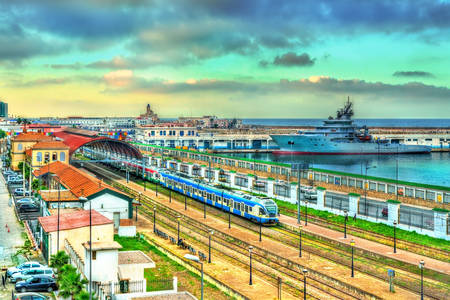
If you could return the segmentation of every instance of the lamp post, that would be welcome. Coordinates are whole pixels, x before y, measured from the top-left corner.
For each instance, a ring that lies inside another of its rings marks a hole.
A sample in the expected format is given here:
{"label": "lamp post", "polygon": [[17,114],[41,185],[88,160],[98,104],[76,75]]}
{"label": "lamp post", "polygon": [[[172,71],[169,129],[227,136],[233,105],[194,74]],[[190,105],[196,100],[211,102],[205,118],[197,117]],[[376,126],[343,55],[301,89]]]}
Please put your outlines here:
{"label": "lamp post", "polygon": [[207,201],[205,197],[204,200],[204,204],[203,202],[204,206],[203,208],[204,212],[204,219],[206,219],[206,201]]}
{"label": "lamp post", "polygon": [[262,222],[260,218],[259,227],[259,242],[263,241],[262,240]]}
{"label": "lamp post", "polygon": [[208,263],[211,263],[211,238],[214,233],[213,229],[212,231],[211,229],[209,232],[209,252]]}
{"label": "lamp post", "polygon": [[[89,201],[89,282],[88,291],[90,296],[90,300],[92,300],[92,214],[91,201]],[[80,202],[84,203],[89,200],[83,196],[79,197]]]}
{"label": "lamp post", "polygon": [[190,257],[186,257],[186,258],[195,262],[200,263],[201,267],[201,300],[203,300],[204,296],[204,276],[203,263],[198,257],[194,256],[192,258]]}
{"label": "lamp post", "polygon": [[423,281],[423,271],[425,262],[422,259],[419,263],[419,267],[421,271],[421,300],[425,299],[424,298]]}
{"label": "lamp post", "polygon": [[158,195],[158,179],[155,180],[155,184],[156,198]]}
{"label": "lamp post", "polygon": [[228,228],[231,229],[231,207],[229,207],[228,214]]}
{"label": "lamp post", "polygon": [[365,201],[365,213],[366,217],[368,215],[367,198],[367,187],[368,183],[367,179],[367,173],[369,169],[376,168],[376,166],[368,166],[366,162],[365,171],[365,179],[367,182],[364,182]]}
{"label": "lamp post", "polygon": [[305,226],[307,226],[308,218],[307,220],[308,213],[307,208],[308,210],[308,202],[306,199],[305,204]]}
{"label": "lamp post", "polygon": [[152,209],[154,210],[153,217],[153,232],[156,233],[156,206]]}
{"label": "lamp post", "polygon": [[348,212],[346,209],[344,212],[344,218],[345,216],[344,221],[344,238],[347,238],[346,223],[347,225],[348,217]]}
{"label": "lamp post", "polygon": [[177,244],[179,244],[180,238],[180,222],[181,216],[179,215],[176,217],[177,221]]}
{"label": "lamp post", "polygon": [[185,204],[184,202],[185,206],[185,210],[187,210],[187,198],[185,194],[184,196],[184,200]]}
{"label": "lamp post", "polygon": [[393,252],[395,253],[397,252],[396,247],[396,230],[397,222],[395,219],[393,223],[394,229],[394,248]]}
{"label": "lamp post", "polygon": [[302,225],[299,225],[299,257],[302,257]]}
{"label": "lamp post", "polygon": [[[60,217],[60,181],[58,180],[57,179],[58,183],[58,195],[57,212],[57,251],[59,251],[59,241]],[[58,178],[56,174],[53,174],[52,176],[56,181],[56,178]]]}
{"label": "lamp post", "polygon": [[351,277],[354,277],[354,247],[355,243],[353,239],[350,242],[352,253],[351,271]]}
{"label": "lamp post", "polygon": [[171,194],[171,190],[169,187],[169,201],[171,204],[172,200],[171,202],[172,199]]}
{"label": "lamp post", "polygon": [[304,278],[303,277],[304,285],[304,291],[303,289],[304,300],[306,300],[306,279],[308,271],[308,270],[304,268],[305,269],[302,269],[303,274]]}
{"label": "lamp post", "polygon": [[249,252],[250,266],[250,270],[249,285],[252,285],[252,252],[253,246],[249,246]]}

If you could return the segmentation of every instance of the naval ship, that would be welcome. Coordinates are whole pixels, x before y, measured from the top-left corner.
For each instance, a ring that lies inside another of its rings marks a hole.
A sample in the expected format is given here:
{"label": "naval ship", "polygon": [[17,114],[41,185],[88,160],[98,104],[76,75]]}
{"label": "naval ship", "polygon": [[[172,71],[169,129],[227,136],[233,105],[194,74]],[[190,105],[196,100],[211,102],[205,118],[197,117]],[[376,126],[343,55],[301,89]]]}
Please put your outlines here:
{"label": "naval ship", "polygon": [[341,155],[348,154],[387,154],[410,153],[429,153],[432,147],[417,145],[408,145],[397,143],[393,143],[388,140],[375,139],[369,134],[367,126],[358,127],[352,119],[353,114],[353,103],[348,99],[343,108],[337,111],[336,117],[330,117],[320,126],[311,131],[300,131],[295,134],[289,134],[269,135],[279,147],[280,149],[272,153],[277,154],[312,154],[316,155],[321,154],[337,154]]}

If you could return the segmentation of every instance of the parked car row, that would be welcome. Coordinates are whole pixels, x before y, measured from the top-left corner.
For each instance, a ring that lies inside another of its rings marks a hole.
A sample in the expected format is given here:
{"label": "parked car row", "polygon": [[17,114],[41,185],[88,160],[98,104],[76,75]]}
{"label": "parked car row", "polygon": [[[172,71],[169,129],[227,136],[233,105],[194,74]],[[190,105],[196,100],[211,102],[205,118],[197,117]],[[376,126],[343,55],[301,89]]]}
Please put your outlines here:
{"label": "parked car row", "polygon": [[[51,292],[58,289],[55,279],[55,275],[52,269],[45,265],[43,265],[38,262],[26,262],[14,267],[8,268],[6,274],[7,277],[9,277],[10,282],[15,283],[15,290],[22,293],[34,291],[42,291]],[[36,299],[31,297],[32,298],[17,298],[19,299]],[[40,299],[42,298],[35,298]]]}

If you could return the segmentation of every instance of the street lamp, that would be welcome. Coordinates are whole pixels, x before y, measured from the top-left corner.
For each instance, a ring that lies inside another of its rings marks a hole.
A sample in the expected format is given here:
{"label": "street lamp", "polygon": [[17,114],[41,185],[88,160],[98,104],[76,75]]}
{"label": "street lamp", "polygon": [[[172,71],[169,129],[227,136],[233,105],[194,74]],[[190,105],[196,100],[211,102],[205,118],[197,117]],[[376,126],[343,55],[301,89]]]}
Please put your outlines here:
{"label": "street lamp", "polygon": [[204,208],[203,206],[204,214],[204,219],[206,219],[206,203],[207,199],[205,197],[204,200]]}
{"label": "street lamp", "polygon": [[397,222],[395,219],[393,223],[394,229],[394,251],[392,252],[396,253],[397,252],[396,249],[396,230]]}
{"label": "street lamp", "polygon": [[[88,291],[90,295],[90,300],[92,300],[92,214],[91,201],[89,201],[89,287]],[[79,199],[80,202],[84,203],[89,200],[83,196],[80,196]]]}
{"label": "street lamp", "polygon": [[59,243],[60,219],[60,182],[58,177],[56,174],[52,174],[52,178],[53,178],[58,181],[58,196],[57,213],[57,251],[59,251]]}
{"label": "street lamp", "polygon": [[352,253],[351,271],[351,277],[354,277],[354,247],[355,243],[353,239],[350,242]]}
{"label": "street lamp", "polygon": [[249,246],[249,250],[250,266],[250,270],[249,285],[252,285],[252,252],[253,246]]}
{"label": "street lamp", "polygon": [[348,217],[348,211],[346,210],[344,210],[344,217],[345,215],[344,222],[344,238],[347,238],[346,223],[347,225]]}
{"label": "street lamp", "polygon": [[185,206],[185,210],[187,210],[187,198],[185,193],[184,198]]}
{"label": "street lamp", "polygon": [[180,222],[181,216],[179,215],[175,218],[177,218],[177,244],[181,243],[180,242]]}
{"label": "street lamp", "polygon": [[260,218],[259,227],[259,242],[263,241],[262,240],[262,222]]}
{"label": "street lamp", "polygon": [[155,184],[156,198],[158,195],[158,179],[155,180]]}
{"label": "street lamp", "polygon": [[424,298],[423,281],[423,274],[424,264],[425,264],[424,260],[421,260],[419,263],[419,267],[421,271],[421,300],[425,299]]}
{"label": "street lamp", "polygon": [[305,269],[302,269],[303,274],[304,278],[303,277],[304,281],[304,291],[303,289],[304,300],[306,300],[306,279],[308,271],[308,270],[304,268]]}
{"label": "street lamp", "polygon": [[170,204],[172,202],[171,199],[172,201],[171,194],[171,190],[169,187],[169,200]]}
{"label": "street lamp", "polygon": [[198,257],[194,256],[186,256],[184,257],[190,260],[195,262],[200,263],[201,267],[201,300],[205,299],[204,298],[204,276],[203,263]]}
{"label": "street lamp", "polygon": [[367,187],[368,183],[367,177],[367,173],[369,169],[376,168],[376,166],[368,166],[366,162],[365,171],[365,179],[367,182],[364,183],[365,200],[365,213],[366,217],[368,215],[367,198]]}
{"label": "street lamp", "polygon": [[213,229],[212,231],[211,229],[209,232],[209,254],[208,263],[211,263],[211,238],[214,233]]}
{"label": "street lamp", "polygon": [[156,232],[156,206],[152,209],[154,210],[153,217],[153,230],[155,234]]}
{"label": "street lamp", "polygon": [[308,200],[306,200],[305,203],[305,226],[307,226],[307,220],[308,210],[307,212],[308,206]]}
{"label": "street lamp", "polygon": [[230,205],[228,212],[228,228],[231,229],[231,207]]}
{"label": "street lamp", "polygon": [[299,257],[302,257],[302,225],[299,225]]}

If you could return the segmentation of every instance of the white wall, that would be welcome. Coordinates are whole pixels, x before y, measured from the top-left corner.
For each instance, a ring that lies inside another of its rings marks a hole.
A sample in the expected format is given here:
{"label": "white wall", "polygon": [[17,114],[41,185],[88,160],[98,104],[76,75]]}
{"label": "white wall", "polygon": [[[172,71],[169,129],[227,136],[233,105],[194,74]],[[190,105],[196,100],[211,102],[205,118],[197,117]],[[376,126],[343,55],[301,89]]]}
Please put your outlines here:
{"label": "white wall", "polygon": [[[97,211],[109,219],[114,220],[113,217],[114,212],[120,212],[120,219],[128,219],[128,201],[108,193],[105,193],[95,198],[90,200],[92,209]],[[87,210],[89,209],[89,200],[84,205],[84,209]]]}
{"label": "white wall", "polygon": [[[100,250],[96,252],[96,259],[92,261],[92,281],[106,282],[111,281],[117,281],[118,275],[118,249],[112,250]],[[89,278],[89,263],[90,255],[89,251],[85,247],[85,272],[86,278]]]}

